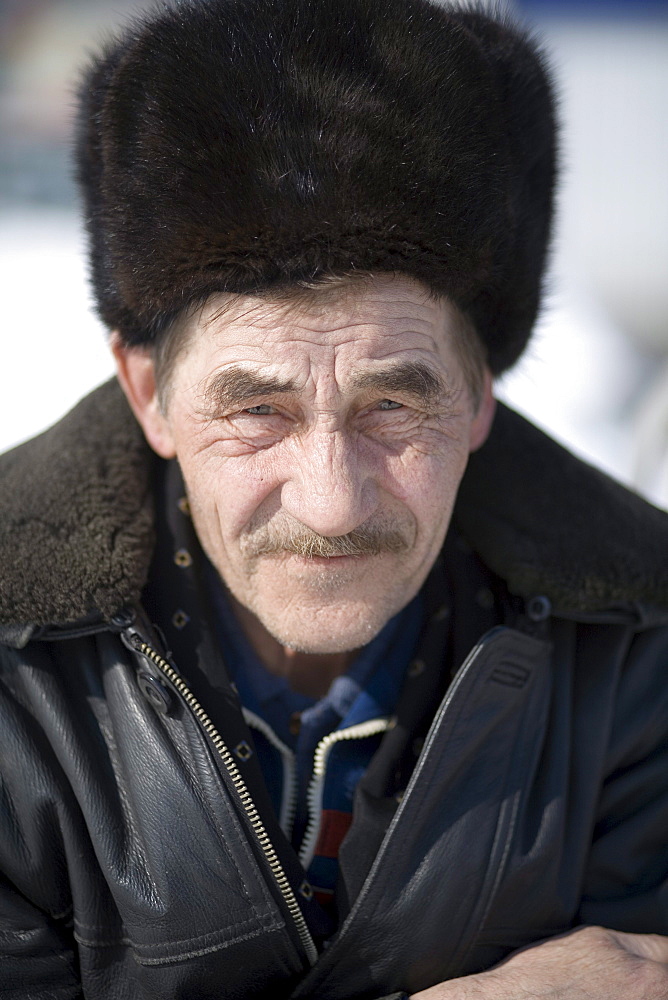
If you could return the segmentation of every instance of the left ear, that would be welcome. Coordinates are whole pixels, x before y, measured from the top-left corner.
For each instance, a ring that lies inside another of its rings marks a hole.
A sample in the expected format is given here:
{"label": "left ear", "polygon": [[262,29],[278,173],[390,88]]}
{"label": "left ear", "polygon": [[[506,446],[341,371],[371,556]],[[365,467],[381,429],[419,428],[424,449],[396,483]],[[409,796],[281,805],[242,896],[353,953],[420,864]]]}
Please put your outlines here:
{"label": "left ear", "polygon": [[485,368],[481,397],[470,427],[469,452],[475,451],[483,445],[489,435],[496,408],[496,401],[493,395],[493,381],[491,372]]}

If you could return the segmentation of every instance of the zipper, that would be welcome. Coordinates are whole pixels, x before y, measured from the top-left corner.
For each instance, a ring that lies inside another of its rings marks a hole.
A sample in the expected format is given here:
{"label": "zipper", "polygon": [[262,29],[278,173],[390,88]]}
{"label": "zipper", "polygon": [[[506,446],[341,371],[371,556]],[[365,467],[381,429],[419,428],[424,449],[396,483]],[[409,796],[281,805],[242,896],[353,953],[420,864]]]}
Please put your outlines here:
{"label": "zipper", "polygon": [[318,952],[294,893],[242,776],[229,749],[208,715],[175,669],[134,628],[125,628],[120,633],[121,639],[128,648],[143,655],[155,665],[176,690],[193,714],[209,739],[228,774],[273,877],[294,924],[310,965],[314,965],[318,957]]}
{"label": "zipper", "polygon": [[385,717],[366,721],[340,730],[336,730],[324,737],[318,744],[314,753],[312,776],[307,790],[308,822],[299,851],[299,860],[304,868],[308,869],[313,857],[321,823],[322,797],[328,757],[334,745],[342,740],[363,739],[387,731],[393,724],[393,718]]}
{"label": "zipper", "polygon": [[[324,953],[318,965],[318,972],[312,972],[296,991],[295,996],[301,1000],[316,995],[318,986],[325,983],[342,950],[346,948],[346,941],[361,919],[359,915],[373,890],[380,870],[387,867],[387,857],[395,832],[408,808],[413,790],[420,780],[425,764],[426,755],[423,750],[410,779],[403,798],[392,819],[360,892],[336,937]],[[498,626],[486,633],[473,647],[457,671],[444,698],[436,712],[425,741],[425,748],[429,745],[431,736],[443,725],[444,717],[451,714],[451,705],[472,672],[481,651],[504,630],[505,626]]]}
{"label": "zipper", "polygon": [[[358,895],[338,932],[320,958],[317,968],[311,971],[293,992],[294,1000],[309,1000],[313,997],[326,995],[332,981],[330,977],[340,959],[345,960],[350,938],[362,929],[369,913],[373,913],[383,892],[383,882],[392,859],[392,851],[396,849],[397,828],[404,824],[406,812],[411,808],[411,799],[416,787],[423,779],[432,742],[453,716],[453,705],[470,696],[470,678],[478,664],[481,654],[509,629],[504,625],[498,625],[486,632],[474,645],[457,671],[433,719],[421,753],[402,799],[386,831],[379,849]],[[405,836],[399,848],[405,849]]]}
{"label": "zipper", "polygon": [[279,820],[279,824],[287,839],[291,839],[297,804],[297,780],[295,758],[295,754],[275,733],[269,724],[257,714],[246,708],[242,708],[244,718],[248,726],[259,731],[276,750],[280,753],[283,767],[283,788]]}

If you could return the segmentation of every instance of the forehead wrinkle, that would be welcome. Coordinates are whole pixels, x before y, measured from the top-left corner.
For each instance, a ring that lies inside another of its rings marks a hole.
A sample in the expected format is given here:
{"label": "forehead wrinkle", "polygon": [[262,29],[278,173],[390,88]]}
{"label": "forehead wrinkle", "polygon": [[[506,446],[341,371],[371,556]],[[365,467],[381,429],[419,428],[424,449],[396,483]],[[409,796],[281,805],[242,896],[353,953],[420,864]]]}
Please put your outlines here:
{"label": "forehead wrinkle", "polygon": [[[311,335],[334,335],[347,329],[358,331],[368,327],[372,331],[379,327],[387,334],[407,333],[411,327],[418,334],[430,333],[433,326],[433,306],[431,302],[396,296],[388,298],[376,292],[367,291],[364,295],[349,294],[319,301],[317,295],[312,299],[291,301],[262,296],[238,296],[234,295],[217,297],[201,310],[199,326],[204,330],[224,326],[228,334],[237,331],[278,334],[295,342],[308,341]],[[368,316],[367,309],[376,315]]]}
{"label": "forehead wrinkle", "polygon": [[391,395],[395,393],[408,393],[425,404],[433,404],[442,398],[450,395],[451,390],[439,373],[422,361],[406,361],[395,363],[385,368],[358,373],[351,378],[350,385],[354,391],[374,390]]}

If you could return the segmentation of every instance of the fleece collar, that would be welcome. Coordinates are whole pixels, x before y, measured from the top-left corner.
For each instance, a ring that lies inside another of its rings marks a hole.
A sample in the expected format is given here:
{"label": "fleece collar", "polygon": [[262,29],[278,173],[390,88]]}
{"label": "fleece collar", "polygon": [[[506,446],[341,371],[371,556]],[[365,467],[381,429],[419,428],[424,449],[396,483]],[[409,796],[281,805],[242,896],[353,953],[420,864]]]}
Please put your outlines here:
{"label": "fleece collar", "polygon": [[[137,602],[146,580],[154,544],[152,480],[155,457],[146,443],[115,379],[94,391],[52,429],[0,457],[0,627],[64,625],[94,614],[109,618],[123,606]],[[500,405],[489,440],[471,459],[459,493],[454,519],[461,533],[486,564],[507,582],[510,591],[521,596],[546,595],[562,613],[594,613],[629,603],[647,608],[668,606],[668,516],[582,462],[512,411]]]}

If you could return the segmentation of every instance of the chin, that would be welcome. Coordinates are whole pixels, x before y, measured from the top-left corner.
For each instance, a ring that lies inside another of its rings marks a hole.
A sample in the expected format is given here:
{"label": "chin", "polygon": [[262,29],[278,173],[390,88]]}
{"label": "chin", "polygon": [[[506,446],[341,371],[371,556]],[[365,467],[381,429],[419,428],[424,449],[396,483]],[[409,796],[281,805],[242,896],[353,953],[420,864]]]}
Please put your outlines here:
{"label": "chin", "polygon": [[256,615],[267,630],[281,645],[301,653],[314,654],[327,654],[349,652],[365,646],[378,634],[387,622],[399,609],[392,609],[384,613],[377,608],[357,607],[353,605],[342,608],[320,608],[317,612],[306,615],[282,615],[279,620],[273,614],[263,614],[260,609],[255,610]]}

